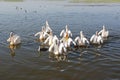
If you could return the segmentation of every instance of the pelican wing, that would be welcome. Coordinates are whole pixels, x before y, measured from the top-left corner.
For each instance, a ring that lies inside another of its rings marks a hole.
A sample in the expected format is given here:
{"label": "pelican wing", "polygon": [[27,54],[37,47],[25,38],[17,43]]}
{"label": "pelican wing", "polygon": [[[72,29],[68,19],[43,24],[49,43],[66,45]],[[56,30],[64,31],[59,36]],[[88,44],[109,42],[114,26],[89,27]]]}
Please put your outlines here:
{"label": "pelican wing", "polygon": [[98,36],[97,41],[98,44],[102,44],[103,42],[103,38],[100,36]]}
{"label": "pelican wing", "polygon": [[47,27],[49,31],[52,31],[52,28],[51,30],[50,26]]}
{"label": "pelican wing", "polygon": [[106,31],[105,34],[107,38],[109,35],[109,31]]}
{"label": "pelican wing", "polygon": [[59,40],[57,36],[55,35],[54,34],[53,41],[53,42],[57,41],[58,44]]}
{"label": "pelican wing", "polygon": [[84,45],[85,43],[89,44],[89,40],[88,42],[87,38],[83,38]]}
{"label": "pelican wing", "polygon": [[65,31],[66,30],[62,30],[60,34],[60,37],[62,37]]}
{"label": "pelican wing", "polygon": [[50,36],[48,33],[44,32],[43,33],[44,38],[46,38]]}
{"label": "pelican wing", "polygon": [[15,36],[14,34],[13,39],[14,44],[18,44],[21,43],[21,39],[20,36],[16,35]]}
{"label": "pelican wing", "polygon": [[102,30],[98,32],[98,35],[101,35],[103,31],[104,30]]}
{"label": "pelican wing", "polygon": [[54,44],[54,42],[49,48],[49,52],[53,52]]}
{"label": "pelican wing", "polygon": [[52,29],[50,27],[48,23],[48,21],[46,21],[46,32],[50,31],[51,33]]}
{"label": "pelican wing", "polygon": [[67,50],[63,43],[61,43],[59,47],[59,53],[61,54],[67,52]]}
{"label": "pelican wing", "polygon": [[72,38],[72,33],[69,29],[68,33]]}
{"label": "pelican wing", "polygon": [[62,54],[63,52],[63,45],[64,44],[60,43],[59,48],[59,53]]}
{"label": "pelican wing", "polygon": [[90,42],[94,42],[93,41],[95,37],[95,34],[91,36],[93,37],[90,38]]}
{"label": "pelican wing", "polygon": [[77,36],[74,41],[77,42],[78,42],[79,38],[80,40],[79,36]]}
{"label": "pelican wing", "polygon": [[7,40],[7,42],[10,42],[10,36]]}
{"label": "pelican wing", "polygon": [[37,32],[34,36],[37,36],[41,34],[41,32]]}
{"label": "pelican wing", "polygon": [[46,32],[52,32],[52,30],[49,26],[47,27],[46,28]]}
{"label": "pelican wing", "polygon": [[71,42],[75,45],[77,44],[71,39],[73,38],[69,38],[68,41],[68,46],[70,46]]}
{"label": "pelican wing", "polygon": [[44,44],[47,44],[49,41],[50,40],[50,36],[45,40]]}

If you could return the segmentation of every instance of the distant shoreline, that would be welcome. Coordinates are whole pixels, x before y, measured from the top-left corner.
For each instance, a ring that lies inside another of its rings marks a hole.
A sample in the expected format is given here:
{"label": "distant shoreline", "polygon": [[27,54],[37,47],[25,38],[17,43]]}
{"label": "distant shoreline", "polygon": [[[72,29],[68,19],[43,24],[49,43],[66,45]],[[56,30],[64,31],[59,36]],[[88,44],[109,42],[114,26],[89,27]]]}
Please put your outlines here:
{"label": "distant shoreline", "polygon": [[71,3],[120,3],[120,0],[67,0]]}
{"label": "distant shoreline", "polygon": [[120,6],[120,3],[72,3],[64,5],[65,6]]}
{"label": "distant shoreline", "polygon": [[96,5],[100,6],[104,5],[102,6],[106,5],[110,5],[108,4],[115,5],[120,5],[120,0],[0,0],[0,2],[23,2],[32,1],[36,1],[40,2],[38,1],[42,2],[40,1],[45,2],[58,2],[56,1],[66,2],[72,4],[76,3],[74,4],[84,5],[88,5],[93,6],[91,5],[95,6],[93,5],[98,6]]}

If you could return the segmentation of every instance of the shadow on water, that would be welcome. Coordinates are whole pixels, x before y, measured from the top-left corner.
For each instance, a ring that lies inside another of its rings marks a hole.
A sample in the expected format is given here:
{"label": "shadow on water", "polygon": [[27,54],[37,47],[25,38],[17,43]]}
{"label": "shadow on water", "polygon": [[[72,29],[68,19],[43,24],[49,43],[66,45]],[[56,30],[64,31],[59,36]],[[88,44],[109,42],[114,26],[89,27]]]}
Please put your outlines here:
{"label": "shadow on water", "polygon": [[11,57],[14,58],[16,54],[16,50],[21,48],[21,44],[17,44],[19,45],[9,45],[10,53]]}

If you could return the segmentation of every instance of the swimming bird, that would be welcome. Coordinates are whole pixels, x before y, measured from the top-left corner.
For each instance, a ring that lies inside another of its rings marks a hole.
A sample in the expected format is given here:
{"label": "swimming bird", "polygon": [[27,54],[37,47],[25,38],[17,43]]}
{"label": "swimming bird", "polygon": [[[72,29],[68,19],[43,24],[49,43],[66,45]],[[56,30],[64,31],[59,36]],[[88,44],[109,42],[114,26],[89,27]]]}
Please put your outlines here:
{"label": "swimming bird", "polygon": [[83,35],[83,31],[80,31],[80,38],[79,36],[75,38],[76,45],[82,47],[86,46],[90,43],[89,42],[85,36]]}
{"label": "swimming bird", "polygon": [[103,24],[103,29],[100,31],[99,31],[98,35],[100,35],[104,38],[107,38],[109,35],[109,31],[107,30],[106,29],[104,25]]}
{"label": "swimming bird", "polygon": [[52,44],[49,48],[49,52],[52,52],[56,55],[60,54],[59,53],[59,45],[56,40],[53,44],[52,42]]}
{"label": "swimming bird", "polygon": [[103,39],[102,36],[98,34],[98,31],[96,31],[96,35],[95,33],[90,39],[90,42],[93,44],[95,44],[99,45],[103,43]]}
{"label": "swimming bird", "polygon": [[73,43],[75,45],[77,44],[72,40],[73,39],[69,37],[72,37],[72,34],[70,30],[69,31],[67,24],[65,27],[65,30],[62,30],[60,34],[60,36],[63,38],[59,41],[63,41],[63,43],[64,43],[66,48],[70,48],[71,44]]}
{"label": "swimming bird", "polygon": [[14,32],[10,32],[10,36],[7,40],[7,42],[10,42],[10,45],[17,45],[21,43],[21,39],[19,35],[18,37],[18,35],[13,33]]}
{"label": "swimming bird", "polygon": [[60,41],[59,46],[59,52],[60,54],[64,54],[68,51],[67,50],[63,42],[64,41]]}
{"label": "swimming bird", "polygon": [[60,34],[60,36],[65,38],[68,39],[70,37],[72,37],[72,34],[70,30],[69,31],[67,24],[65,27],[65,30],[62,30]]}
{"label": "swimming bird", "polygon": [[52,44],[49,48],[49,52],[51,52],[56,56],[54,57],[58,60],[61,60],[62,55],[63,57],[64,61],[67,55],[66,54],[67,50],[62,40],[61,42],[60,40],[59,44],[56,39],[54,43],[52,43]]}
{"label": "swimming bird", "polygon": [[42,31],[36,33],[34,36],[39,36],[39,38],[40,42],[44,42],[47,37],[49,36],[47,32],[46,34],[44,27],[42,27]]}

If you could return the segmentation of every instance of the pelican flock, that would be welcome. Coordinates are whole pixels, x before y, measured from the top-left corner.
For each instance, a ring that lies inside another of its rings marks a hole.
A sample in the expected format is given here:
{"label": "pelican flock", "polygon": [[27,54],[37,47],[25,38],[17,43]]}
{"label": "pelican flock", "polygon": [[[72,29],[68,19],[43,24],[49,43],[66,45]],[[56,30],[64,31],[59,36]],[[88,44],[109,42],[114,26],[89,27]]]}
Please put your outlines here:
{"label": "pelican flock", "polygon": [[[58,36],[53,34],[53,30],[51,28],[48,23],[48,22],[47,20],[45,26],[43,26],[41,31],[37,32],[34,36],[38,36],[38,41],[39,39],[40,43],[44,43],[43,44],[39,46],[38,51],[41,51],[41,46],[43,45],[48,46],[48,52],[53,53],[55,57],[56,58],[60,60],[62,58],[59,56],[64,56],[64,58],[63,58],[64,60],[67,55],[68,50],[69,52],[69,48],[74,48],[75,46],[82,47],[86,47],[90,45],[102,45],[104,43],[104,39],[102,38],[108,38],[109,35],[109,31],[107,30],[106,29],[104,25],[103,24],[103,29],[99,31],[96,31],[96,33],[92,35],[90,39],[87,39],[83,33],[83,31],[79,31],[81,32],[79,34],[81,35],[77,36],[73,41],[72,36],[73,36],[71,31],[68,27],[68,25],[65,26],[65,30],[64,28],[60,33],[60,39],[57,37]],[[7,40],[10,44],[11,45],[17,45],[21,43],[21,37],[18,35],[12,32],[11,31],[10,36]]]}

